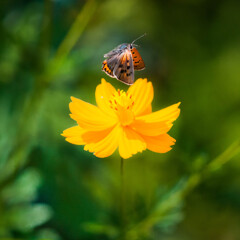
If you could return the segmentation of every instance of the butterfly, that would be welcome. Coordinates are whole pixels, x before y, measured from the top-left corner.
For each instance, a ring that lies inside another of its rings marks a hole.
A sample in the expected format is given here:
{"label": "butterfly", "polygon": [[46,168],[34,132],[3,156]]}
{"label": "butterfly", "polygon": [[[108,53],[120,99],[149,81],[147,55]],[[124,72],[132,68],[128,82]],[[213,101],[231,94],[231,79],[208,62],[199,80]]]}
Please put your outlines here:
{"label": "butterfly", "polygon": [[116,48],[104,55],[105,60],[103,61],[102,66],[102,70],[108,75],[113,78],[115,78],[120,81],[128,85],[132,85],[134,82],[134,70],[142,70],[146,67],[145,66],[144,62],[140,54],[136,48],[138,46],[133,42],[146,35],[144,34],[129,44],[128,43],[124,43],[116,47]]}

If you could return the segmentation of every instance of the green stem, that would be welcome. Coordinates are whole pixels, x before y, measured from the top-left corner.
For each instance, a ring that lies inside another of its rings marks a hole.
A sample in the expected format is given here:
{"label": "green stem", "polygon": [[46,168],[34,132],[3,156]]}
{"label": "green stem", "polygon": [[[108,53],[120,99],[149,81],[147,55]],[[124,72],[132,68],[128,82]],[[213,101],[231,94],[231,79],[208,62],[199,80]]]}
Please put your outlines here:
{"label": "green stem", "polygon": [[186,195],[199,184],[208,177],[211,175],[209,174],[218,170],[225,164],[229,161],[240,152],[240,141],[236,141],[231,145],[222,153],[217,157],[214,159],[202,169],[198,172],[191,175],[188,180],[186,184],[184,189],[181,191],[182,197],[182,198]]}
{"label": "green stem", "polygon": [[125,159],[121,158],[120,169],[121,181],[120,198],[120,216],[121,232],[121,240],[124,240],[125,238],[125,231],[126,233],[125,224],[125,193],[124,174],[124,160]]}
{"label": "green stem", "polygon": [[124,173],[124,161],[122,157],[121,160],[121,181],[123,185],[123,179],[124,181],[123,177]]}
{"label": "green stem", "polygon": [[57,51],[55,56],[50,63],[47,71],[49,76],[53,76],[49,79],[45,79],[49,82],[52,78],[58,71],[64,62],[65,59],[71,50],[77,42],[90,20],[97,8],[97,4],[95,0],[88,0],[81,11],[79,13],[75,21],[72,25],[67,35],[60,45]]}
{"label": "green stem", "polygon": [[133,239],[133,236],[141,234],[142,236],[147,234],[154,225],[156,223],[156,219],[160,220],[160,216],[165,216],[167,212],[168,212],[172,209],[192,191],[202,182],[206,179],[211,176],[210,172],[211,173],[219,169],[225,164],[238,154],[239,154],[240,150],[240,141],[236,141],[221,154],[204,167],[198,172],[192,174],[185,183],[179,191],[174,192],[167,197],[165,201],[161,203],[161,206],[158,206],[158,209],[149,214],[146,218],[137,224],[131,229],[126,233],[128,239]]}
{"label": "green stem", "polygon": [[225,164],[240,152],[240,141],[237,141],[235,142],[221,154],[208,164],[207,168],[205,170],[206,173],[214,172],[215,171],[222,167],[221,166]]}

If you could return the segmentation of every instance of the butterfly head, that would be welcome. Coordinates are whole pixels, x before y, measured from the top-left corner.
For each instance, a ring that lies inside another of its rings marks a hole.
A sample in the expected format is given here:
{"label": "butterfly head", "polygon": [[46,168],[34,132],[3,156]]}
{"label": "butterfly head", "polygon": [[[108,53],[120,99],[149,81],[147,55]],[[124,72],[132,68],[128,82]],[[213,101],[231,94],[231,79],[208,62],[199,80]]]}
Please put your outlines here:
{"label": "butterfly head", "polygon": [[132,43],[130,44],[129,45],[129,49],[132,50],[133,48],[137,48],[139,46],[137,45]]}
{"label": "butterfly head", "polygon": [[138,45],[132,43],[128,44],[129,43],[124,43],[120,45],[116,48],[120,51],[126,50],[129,49],[127,50],[132,50],[134,48],[138,47]]}

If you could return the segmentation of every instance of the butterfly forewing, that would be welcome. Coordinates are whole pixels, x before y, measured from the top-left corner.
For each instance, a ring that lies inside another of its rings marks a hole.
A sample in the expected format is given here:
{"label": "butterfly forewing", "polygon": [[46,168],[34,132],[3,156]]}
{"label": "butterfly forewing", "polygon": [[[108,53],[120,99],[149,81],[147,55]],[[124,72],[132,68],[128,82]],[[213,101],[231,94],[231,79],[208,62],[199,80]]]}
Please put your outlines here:
{"label": "butterfly forewing", "polygon": [[132,55],[130,51],[131,50],[125,50],[121,55],[120,57],[119,64],[115,66],[114,70],[113,71],[114,76],[119,80],[129,85],[133,84],[134,80],[134,72]]}
{"label": "butterfly forewing", "polygon": [[132,48],[131,50],[133,61],[134,69],[137,70],[143,70],[145,67],[145,65],[142,58],[140,54],[136,48]]}
{"label": "butterfly forewing", "polygon": [[123,53],[125,49],[127,49],[128,44],[124,43],[119,45],[118,46],[109,52],[105,54],[104,53],[104,58],[110,58],[114,56],[115,56],[119,55],[118,56],[122,53]]}

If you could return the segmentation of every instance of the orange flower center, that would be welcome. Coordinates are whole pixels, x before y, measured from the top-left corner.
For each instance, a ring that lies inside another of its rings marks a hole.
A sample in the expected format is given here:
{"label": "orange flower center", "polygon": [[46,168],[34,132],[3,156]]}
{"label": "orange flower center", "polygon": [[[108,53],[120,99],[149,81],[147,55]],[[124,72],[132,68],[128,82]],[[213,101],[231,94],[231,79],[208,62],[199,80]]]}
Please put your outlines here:
{"label": "orange flower center", "polygon": [[122,90],[118,90],[117,93],[113,94],[109,101],[110,105],[111,108],[117,113],[120,123],[124,126],[130,125],[133,121],[134,119],[134,115],[132,111],[132,108],[134,104],[134,102],[132,98],[132,95],[130,95]]}

